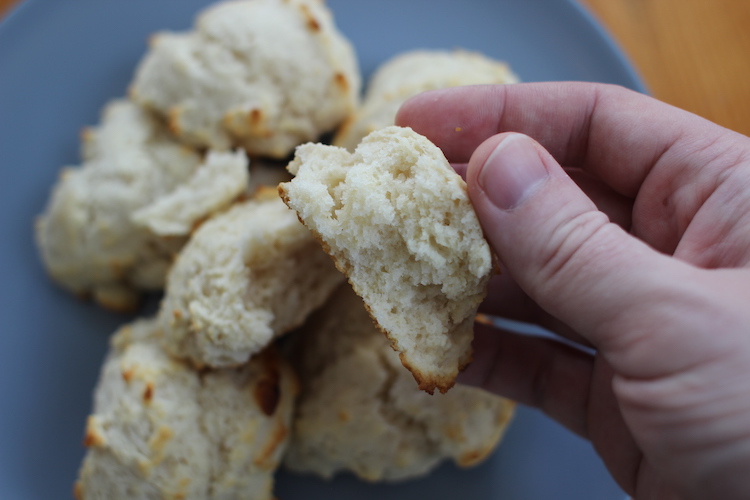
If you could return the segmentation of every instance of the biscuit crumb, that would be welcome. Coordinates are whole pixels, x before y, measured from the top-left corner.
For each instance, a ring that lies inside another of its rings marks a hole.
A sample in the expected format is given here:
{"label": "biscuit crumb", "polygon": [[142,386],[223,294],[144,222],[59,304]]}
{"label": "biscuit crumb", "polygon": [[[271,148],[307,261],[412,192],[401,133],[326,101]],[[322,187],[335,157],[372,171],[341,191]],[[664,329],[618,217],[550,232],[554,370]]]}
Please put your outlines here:
{"label": "biscuit crumb", "polygon": [[300,4],[300,8],[306,20],[307,26],[311,31],[315,32],[319,32],[321,29],[320,23],[318,22],[312,14],[308,6],[304,4]]}
{"label": "biscuit crumb", "polygon": [[143,395],[143,399],[146,404],[150,404],[153,399],[154,393],[154,386],[153,382],[148,382],[144,390]]}

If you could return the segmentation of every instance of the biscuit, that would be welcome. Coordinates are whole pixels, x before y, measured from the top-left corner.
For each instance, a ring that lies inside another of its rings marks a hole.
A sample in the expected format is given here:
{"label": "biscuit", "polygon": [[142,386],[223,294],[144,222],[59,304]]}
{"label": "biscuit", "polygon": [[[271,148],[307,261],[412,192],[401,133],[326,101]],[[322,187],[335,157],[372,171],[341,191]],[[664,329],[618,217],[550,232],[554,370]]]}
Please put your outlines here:
{"label": "biscuit", "polygon": [[240,369],[198,372],[188,365],[168,356],[158,342],[158,324],[153,320],[139,320],[120,329],[114,337],[95,392],[93,414],[88,418],[84,443],[88,447],[75,489],[78,500],[140,498],[174,498],[199,500],[224,498],[271,499],[274,473],[286,448],[298,383],[288,364],[273,351],[264,352]]}
{"label": "biscuit", "polygon": [[520,80],[505,63],[491,59],[481,54],[462,50],[446,51],[437,51],[416,50],[401,54],[383,63],[376,71],[370,80],[362,106],[357,112],[337,133],[332,143],[353,151],[362,139],[371,132],[394,124],[398,109],[409,98],[424,91],[457,86],[483,84],[505,84],[516,83]]}
{"label": "biscuit", "polygon": [[117,99],[106,106],[100,126],[86,131],[83,136],[83,165],[64,169],[45,210],[37,221],[36,236],[44,263],[50,275],[63,286],[80,295],[91,295],[101,304],[114,310],[128,310],[136,306],[140,290],[160,289],[173,256],[184,244],[195,225],[210,214],[227,206],[246,189],[248,181],[245,153],[211,152],[204,159],[196,152],[177,143],[154,117],[130,101]]}
{"label": "biscuit", "polygon": [[477,388],[457,385],[449,393],[430,396],[417,388],[384,337],[375,327],[362,302],[347,285],[342,285],[325,306],[292,338],[293,363],[300,376],[302,388],[295,415],[291,442],[284,461],[285,466],[297,472],[312,473],[328,478],[347,469],[366,481],[396,481],[424,475],[443,461],[451,459],[463,467],[476,465],[488,456],[499,442],[513,414],[514,405],[510,401]]}
{"label": "biscuit", "polygon": [[297,144],[314,139],[338,126],[357,106],[361,80],[354,50],[335,26],[330,11],[319,0],[244,0],[219,3],[199,13],[193,31],[181,33],[163,32],[153,36],[150,50],[138,66],[130,94],[136,101],[161,113],[169,122],[171,129],[180,139],[196,146],[223,149],[235,146],[244,147],[249,154],[285,158]]}
{"label": "biscuit", "polygon": [[411,371],[422,389],[431,393],[437,388],[443,393],[452,386],[460,369],[470,361],[474,317],[479,304],[485,296],[493,262],[489,247],[467,195],[465,183],[453,170],[438,147],[410,129],[393,126],[374,132],[364,139],[353,154],[340,147],[310,144],[300,146],[288,168],[297,177],[278,186],[283,199],[318,238],[364,301],[372,316],[400,354],[403,364]]}
{"label": "biscuit", "polygon": [[176,260],[169,274],[164,298],[159,316],[164,332],[165,347],[173,355],[191,360],[196,366],[226,367],[239,365],[280,335],[302,324],[311,312],[322,305],[330,294],[344,279],[310,233],[298,220],[295,213],[286,207],[275,190],[266,189],[254,198],[239,204],[204,223],[195,233]]}

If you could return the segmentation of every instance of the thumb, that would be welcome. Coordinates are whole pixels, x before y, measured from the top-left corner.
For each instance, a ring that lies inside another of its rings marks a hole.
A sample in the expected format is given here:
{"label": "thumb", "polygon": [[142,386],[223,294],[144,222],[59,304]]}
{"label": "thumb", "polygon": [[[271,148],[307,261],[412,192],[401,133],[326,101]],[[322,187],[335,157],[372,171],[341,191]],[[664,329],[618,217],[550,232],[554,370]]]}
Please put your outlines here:
{"label": "thumb", "polygon": [[633,325],[626,325],[634,312],[649,307],[649,302],[675,291],[686,266],[655,251],[611,222],[581,190],[549,153],[529,137],[514,133],[503,133],[486,140],[473,154],[467,167],[467,181],[470,197],[488,239],[512,278],[544,309],[578,331],[598,348],[607,351],[632,341]]}

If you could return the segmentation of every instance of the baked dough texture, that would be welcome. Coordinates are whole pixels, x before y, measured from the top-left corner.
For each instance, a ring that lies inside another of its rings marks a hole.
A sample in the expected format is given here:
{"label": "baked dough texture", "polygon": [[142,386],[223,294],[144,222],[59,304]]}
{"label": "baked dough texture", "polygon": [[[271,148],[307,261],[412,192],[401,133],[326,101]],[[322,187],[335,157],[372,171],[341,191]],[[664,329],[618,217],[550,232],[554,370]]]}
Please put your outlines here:
{"label": "baked dough texture", "polygon": [[136,101],[161,113],[168,119],[172,131],[185,142],[198,146],[223,149],[235,146],[244,147],[250,155],[285,158],[297,144],[312,140],[334,129],[356,109],[361,81],[354,49],[335,26],[331,13],[320,0],[240,0],[219,3],[200,13],[191,32],[162,32],[153,36],[150,50],[138,66],[130,94]]}
{"label": "baked dough texture", "polygon": [[440,150],[428,140],[410,129],[392,126],[372,133],[364,139],[353,154],[342,148],[317,144],[300,145],[288,169],[297,176],[290,182],[281,184],[279,189],[287,205],[296,211],[303,222],[319,239],[365,303],[372,316],[400,354],[402,363],[412,372],[421,389],[431,393],[437,388],[443,393],[450,389],[460,369],[470,361],[474,315],[486,292],[493,265],[491,253],[467,194],[465,182],[455,173]]}
{"label": "baked dough texture", "polygon": [[95,392],[93,413],[88,419],[84,443],[88,448],[75,489],[78,500],[119,499],[170,499],[197,500],[238,498],[264,500],[272,498],[273,475],[287,446],[294,401],[298,392],[298,383],[289,365],[273,351],[264,352],[239,369],[198,372],[185,363],[168,356],[159,345],[157,321],[138,320],[119,330],[114,337]]}
{"label": "baked dough texture", "polygon": [[284,205],[275,189],[266,189],[250,200],[239,204],[203,224],[177,258],[168,278],[165,296],[159,315],[164,333],[165,348],[174,355],[191,360],[196,366],[227,367],[241,364],[277,337],[301,325],[311,312],[322,305],[333,291],[344,279],[310,233],[299,221],[295,213]]}
{"label": "baked dough texture", "polygon": [[182,247],[196,224],[213,213],[224,208],[248,188],[247,160],[243,152],[210,152],[203,158],[196,152],[179,144],[153,116],[128,100],[115,100],[106,106],[99,127],[86,130],[83,135],[82,166],[65,168],[44,212],[37,221],[36,235],[45,266],[52,277],[66,288],[80,295],[89,295],[106,307],[117,310],[130,310],[137,304],[140,290],[160,289],[174,254]]}
{"label": "baked dough texture", "polygon": [[494,60],[478,53],[461,50],[448,51],[432,50],[416,50],[400,54],[382,64],[376,71],[370,80],[362,106],[357,112],[338,132],[333,141],[334,145],[341,146],[353,151],[362,139],[371,132],[395,124],[395,119],[398,109],[408,98],[425,91],[456,86],[486,84],[505,84],[516,83],[520,80],[505,63]]}
{"label": "baked dough texture", "polygon": [[424,475],[444,460],[451,459],[463,467],[476,465],[488,456],[500,440],[513,414],[514,405],[509,401],[477,388],[457,385],[449,393],[430,396],[417,388],[382,334],[377,330],[359,298],[348,285],[343,285],[330,300],[292,340],[294,363],[302,382],[302,389],[295,413],[291,443],[284,461],[285,466],[297,472],[312,473],[329,478],[342,471],[350,471],[366,481],[396,481]]}

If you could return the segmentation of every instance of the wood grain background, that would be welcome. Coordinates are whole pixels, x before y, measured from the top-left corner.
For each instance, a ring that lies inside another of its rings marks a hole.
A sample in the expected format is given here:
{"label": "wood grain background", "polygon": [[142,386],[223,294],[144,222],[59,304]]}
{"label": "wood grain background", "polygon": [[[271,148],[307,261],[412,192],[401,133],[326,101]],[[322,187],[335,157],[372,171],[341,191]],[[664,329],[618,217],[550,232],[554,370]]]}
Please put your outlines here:
{"label": "wood grain background", "polygon": [[[608,29],[638,70],[654,96],[669,103],[693,112],[746,135],[750,135],[750,0],[580,0]],[[0,0],[0,17],[9,10],[18,0]]]}
{"label": "wood grain background", "polygon": [[653,96],[677,106],[686,109],[746,135],[750,135],[750,1],[744,0],[584,0],[584,2],[609,30],[639,71]]}

